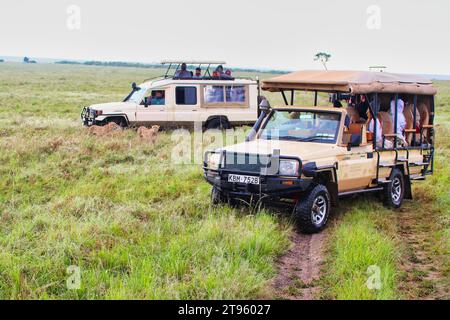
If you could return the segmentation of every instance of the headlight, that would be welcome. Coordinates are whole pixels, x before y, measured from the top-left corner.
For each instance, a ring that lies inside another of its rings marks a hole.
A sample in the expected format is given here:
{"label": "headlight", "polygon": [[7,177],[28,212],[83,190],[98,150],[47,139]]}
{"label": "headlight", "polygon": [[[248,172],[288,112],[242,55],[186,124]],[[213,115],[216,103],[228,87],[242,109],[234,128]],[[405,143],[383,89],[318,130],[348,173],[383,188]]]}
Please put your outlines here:
{"label": "headlight", "polygon": [[221,154],[219,153],[212,153],[208,155],[207,163],[207,167],[210,169],[215,170],[219,169],[220,162],[221,158]]}
{"label": "headlight", "polygon": [[299,162],[295,160],[280,160],[279,173],[280,175],[289,176],[298,176],[299,172]]}

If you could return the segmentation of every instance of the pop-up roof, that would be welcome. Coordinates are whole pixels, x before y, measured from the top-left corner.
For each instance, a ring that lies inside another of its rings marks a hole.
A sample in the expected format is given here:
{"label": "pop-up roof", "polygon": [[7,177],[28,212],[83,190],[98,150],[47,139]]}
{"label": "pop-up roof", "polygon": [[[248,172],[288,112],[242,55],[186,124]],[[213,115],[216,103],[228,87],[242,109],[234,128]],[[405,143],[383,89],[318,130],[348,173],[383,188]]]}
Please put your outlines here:
{"label": "pop-up roof", "polygon": [[268,91],[274,92],[286,90],[301,90],[331,92],[345,92],[357,94],[380,93],[400,93],[426,95],[436,95],[436,90],[431,81],[421,76],[380,72],[358,71],[300,71],[271,78],[263,81],[262,89]]}

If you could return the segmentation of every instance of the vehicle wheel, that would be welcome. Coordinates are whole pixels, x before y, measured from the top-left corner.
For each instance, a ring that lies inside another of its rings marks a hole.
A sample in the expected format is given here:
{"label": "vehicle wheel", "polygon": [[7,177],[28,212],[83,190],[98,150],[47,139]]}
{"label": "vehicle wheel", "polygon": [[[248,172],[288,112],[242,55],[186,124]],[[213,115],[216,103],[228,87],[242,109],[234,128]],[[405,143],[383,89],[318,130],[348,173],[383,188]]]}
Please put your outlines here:
{"label": "vehicle wheel", "polygon": [[218,130],[230,129],[231,127],[228,121],[228,120],[221,118],[214,118],[207,122],[206,126],[206,130],[213,129],[220,129]]}
{"label": "vehicle wheel", "polygon": [[404,196],[405,188],[404,177],[402,173],[399,169],[395,168],[391,174],[390,181],[384,188],[384,201],[385,205],[391,208],[399,208],[402,204]]}
{"label": "vehicle wheel", "polygon": [[225,204],[227,204],[228,203],[226,195],[215,187],[213,187],[211,191],[211,201],[214,206]]}
{"label": "vehicle wheel", "polygon": [[328,219],[331,205],[329,192],[325,186],[321,185],[317,185],[305,198],[299,200],[295,206],[293,214],[296,220],[298,228],[305,233],[317,233],[324,229]]}

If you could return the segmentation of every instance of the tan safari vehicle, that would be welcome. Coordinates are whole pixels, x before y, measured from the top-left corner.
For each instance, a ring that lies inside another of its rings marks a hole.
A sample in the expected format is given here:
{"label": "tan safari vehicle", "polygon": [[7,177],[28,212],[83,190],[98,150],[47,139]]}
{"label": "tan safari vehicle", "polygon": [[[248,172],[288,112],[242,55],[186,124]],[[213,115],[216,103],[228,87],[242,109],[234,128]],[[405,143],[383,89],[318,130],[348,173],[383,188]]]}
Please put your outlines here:
{"label": "tan safari vehicle", "polygon": [[[219,66],[223,68],[224,62],[216,61],[199,62],[179,61],[163,61],[162,65],[167,66],[167,70],[163,76],[147,80],[138,86],[134,83],[128,96],[121,102],[98,104],[83,108],[81,115],[81,119],[84,125],[103,125],[114,122],[124,127],[142,125],[157,125],[164,127],[192,126],[195,122],[203,124],[203,129],[229,128],[234,125],[254,124],[258,117],[257,113],[258,105],[258,82],[251,79],[235,78],[223,72],[212,72],[211,67]],[[201,69],[199,77],[193,73],[196,67]]]}
{"label": "tan safari vehicle", "polygon": [[[265,202],[273,205],[280,204],[293,208],[293,214],[301,231],[308,233],[320,232],[327,223],[332,205],[337,205],[340,197],[361,193],[373,192],[382,194],[386,205],[393,208],[399,208],[404,198],[412,199],[411,183],[415,180],[423,180],[433,172],[434,138],[433,124],[434,120],[434,97],[436,90],[430,81],[417,76],[382,73],[338,71],[301,71],[263,81],[262,89],[272,92],[280,92],[283,96],[286,106],[271,108],[265,100],[261,105],[262,113],[245,142],[205,153],[204,174],[207,181],[213,186],[211,198],[214,204],[227,203],[236,205],[242,202],[256,205]],[[311,91],[314,97],[314,106],[295,106],[295,91]],[[317,106],[319,92],[327,93],[330,98],[330,106]]]}

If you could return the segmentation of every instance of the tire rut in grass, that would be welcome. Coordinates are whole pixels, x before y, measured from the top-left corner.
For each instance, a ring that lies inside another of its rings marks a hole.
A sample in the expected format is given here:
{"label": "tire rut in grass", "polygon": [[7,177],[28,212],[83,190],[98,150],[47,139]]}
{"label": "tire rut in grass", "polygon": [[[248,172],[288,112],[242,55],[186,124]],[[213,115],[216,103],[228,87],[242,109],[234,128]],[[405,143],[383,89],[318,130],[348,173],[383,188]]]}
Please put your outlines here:
{"label": "tire rut in grass", "polygon": [[317,298],[320,293],[320,288],[317,284],[321,274],[320,270],[324,259],[324,253],[323,255],[325,241],[327,234],[327,229],[320,233],[311,235],[302,234],[294,232],[291,238],[291,247],[286,254],[281,257],[277,262],[278,274],[273,282],[273,286],[275,293],[275,297],[279,299],[298,300],[312,300]]}

